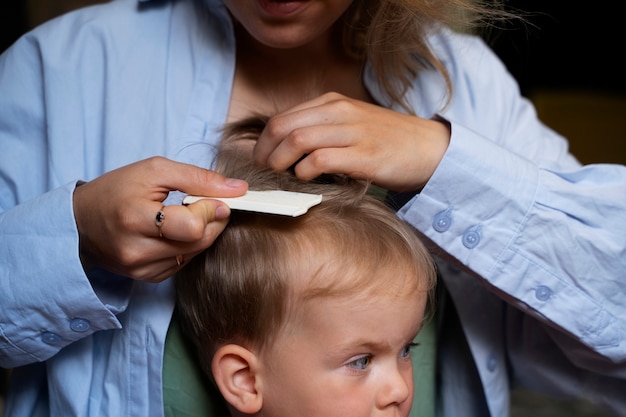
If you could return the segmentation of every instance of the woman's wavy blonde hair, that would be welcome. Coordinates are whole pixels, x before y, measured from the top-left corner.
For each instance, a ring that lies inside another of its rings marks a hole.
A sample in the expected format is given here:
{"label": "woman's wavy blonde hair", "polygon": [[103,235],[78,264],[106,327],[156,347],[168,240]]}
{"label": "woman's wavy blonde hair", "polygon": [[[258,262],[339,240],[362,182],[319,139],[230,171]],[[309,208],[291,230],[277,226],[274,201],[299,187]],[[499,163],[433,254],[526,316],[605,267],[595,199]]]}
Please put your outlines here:
{"label": "woman's wavy blonde hair", "polygon": [[496,21],[513,17],[512,13],[506,12],[500,0],[355,0],[345,14],[342,29],[343,46],[350,57],[362,60],[367,59],[371,64],[381,85],[391,101],[398,104],[409,113],[414,113],[404,98],[413,81],[419,72],[426,69],[438,71],[444,78],[447,88],[447,98],[451,97],[453,88],[449,75],[445,67],[428,44],[429,33],[441,26],[445,26],[463,31],[473,31],[479,28],[486,28]]}

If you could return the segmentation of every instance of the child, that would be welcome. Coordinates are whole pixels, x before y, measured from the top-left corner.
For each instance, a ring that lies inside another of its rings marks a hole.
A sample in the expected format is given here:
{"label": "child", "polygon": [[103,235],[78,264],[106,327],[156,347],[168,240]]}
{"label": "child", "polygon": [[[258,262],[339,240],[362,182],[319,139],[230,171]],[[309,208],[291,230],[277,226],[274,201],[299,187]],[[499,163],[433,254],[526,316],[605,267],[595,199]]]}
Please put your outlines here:
{"label": "child", "polygon": [[233,212],[228,226],[215,243],[178,273],[176,280],[179,312],[183,329],[195,346],[202,367],[217,385],[233,416],[256,414],[267,416],[365,416],[384,409],[396,409],[394,415],[408,416],[413,400],[413,371],[410,351],[424,320],[425,307],[435,283],[434,264],[415,232],[380,201],[366,192],[366,184],[338,176],[328,176],[309,183],[300,182],[290,174],[278,174],[254,165],[251,158],[254,139],[262,129],[263,121],[258,120],[242,131],[239,124],[228,130],[217,160],[216,170],[224,175],[247,180],[252,190],[276,189],[323,194],[323,202],[296,218],[247,212]]}

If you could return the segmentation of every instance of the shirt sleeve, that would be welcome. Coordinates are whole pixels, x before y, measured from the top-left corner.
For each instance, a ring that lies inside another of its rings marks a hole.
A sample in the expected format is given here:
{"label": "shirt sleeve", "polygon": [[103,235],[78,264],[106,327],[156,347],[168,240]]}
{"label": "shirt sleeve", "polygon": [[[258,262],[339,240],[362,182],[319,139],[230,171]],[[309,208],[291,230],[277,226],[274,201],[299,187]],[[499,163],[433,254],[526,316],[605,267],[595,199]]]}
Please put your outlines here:
{"label": "shirt sleeve", "polygon": [[[602,164],[581,166],[569,152],[564,139],[541,123],[530,103],[520,95],[516,84],[500,62],[479,40],[463,38],[460,42],[465,47],[447,57],[455,87],[455,98],[441,115],[450,122],[452,134],[449,148],[426,188],[399,212],[442,250],[478,275],[481,281],[502,298],[551,327],[567,333],[604,357],[616,362],[626,360],[625,324],[626,256],[626,166]],[[587,362],[585,353],[572,350],[569,354],[574,361]]]}
{"label": "shirt sleeve", "polygon": [[45,84],[54,80],[45,80],[40,50],[34,37],[25,36],[0,57],[0,142],[3,146],[0,155],[0,278],[0,366],[13,367],[44,360],[54,355],[62,348],[99,330],[119,328],[120,324],[115,315],[125,308],[130,290],[128,280],[113,279],[110,286],[103,286],[101,277],[96,270],[91,278],[86,275],[80,262],[78,234],[73,214],[72,195],[77,181],[62,184],[55,176],[55,164],[73,164],[70,151],[66,159],[53,160],[49,157],[47,140],[48,130]]}

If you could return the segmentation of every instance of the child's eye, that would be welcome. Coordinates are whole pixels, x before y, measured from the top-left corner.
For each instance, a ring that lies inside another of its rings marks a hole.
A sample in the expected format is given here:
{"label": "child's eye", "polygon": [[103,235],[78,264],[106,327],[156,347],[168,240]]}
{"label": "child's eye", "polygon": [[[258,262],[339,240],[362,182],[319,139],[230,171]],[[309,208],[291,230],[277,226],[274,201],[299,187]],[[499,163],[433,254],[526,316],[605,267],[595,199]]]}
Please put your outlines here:
{"label": "child's eye", "polygon": [[400,353],[400,357],[405,358],[411,357],[410,356],[411,349],[419,345],[418,343],[410,343],[403,348]]}
{"label": "child's eye", "polygon": [[363,356],[356,359],[348,363],[347,364],[348,367],[353,368],[359,370],[364,370],[367,368],[371,361],[371,356],[367,355],[369,356]]}

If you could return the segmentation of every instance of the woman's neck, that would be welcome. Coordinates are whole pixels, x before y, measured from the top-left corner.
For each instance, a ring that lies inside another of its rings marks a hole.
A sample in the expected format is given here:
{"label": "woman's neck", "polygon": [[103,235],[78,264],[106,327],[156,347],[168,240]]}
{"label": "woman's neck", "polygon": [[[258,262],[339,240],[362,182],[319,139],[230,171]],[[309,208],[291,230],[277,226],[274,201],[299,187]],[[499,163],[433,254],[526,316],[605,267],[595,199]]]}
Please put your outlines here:
{"label": "woman's neck", "polygon": [[[257,106],[264,111],[274,113],[330,91],[338,92],[358,99],[367,100],[368,96],[362,84],[362,62],[348,57],[342,48],[341,41],[335,31],[329,31],[328,35],[301,47],[289,49],[270,48],[260,44],[241,28],[237,28],[237,57],[233,100],[246,100],[249,106]],[[239,109],[242,103],[231,103],[231,109],[236,105]],[[240,110],[235,112],[239,116]],[[229,115],[229,119],[235,118]]]}

